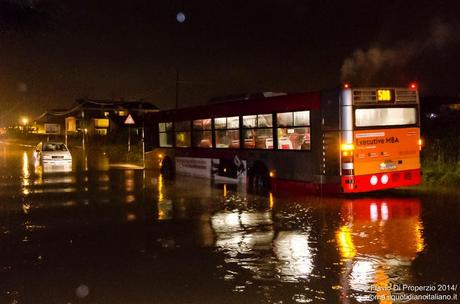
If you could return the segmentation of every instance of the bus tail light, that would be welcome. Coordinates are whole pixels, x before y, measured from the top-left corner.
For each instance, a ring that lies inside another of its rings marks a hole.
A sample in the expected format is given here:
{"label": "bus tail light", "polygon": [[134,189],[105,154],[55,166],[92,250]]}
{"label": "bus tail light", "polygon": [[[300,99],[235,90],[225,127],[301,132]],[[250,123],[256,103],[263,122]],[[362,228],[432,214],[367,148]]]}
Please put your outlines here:
{"label": "bus tail light", "polygon": [[353,158],[354,145],[352,144],[342,144],[341,147],[341,152],[342,172],[342,176],[347,175],[354,175],[354,163],[353,165],[354,157]]}
{"label": "bus tail light", "polygon": [[346,151],[353,151],[354,149],[354,145],[349,143],[345,143],[341,145],[341,149],[343,152]]}
{"label": "bus tail light", "polygon": [[389,180],[389,176],[386,174],[384,174],[382,175],[380,180],[383,185],[387,184]]}
{"label": "bus tail light", "polygon": [[378,177],[376,175],[372,175],[370,179],[370,184],[373,186],[377,185],[378,181]]}
{"label": "bus tail light", "polygon": [[353,163],[353,157],[354,145],[352,144],[343,144],[341,145],[342,157],[342,163]]}

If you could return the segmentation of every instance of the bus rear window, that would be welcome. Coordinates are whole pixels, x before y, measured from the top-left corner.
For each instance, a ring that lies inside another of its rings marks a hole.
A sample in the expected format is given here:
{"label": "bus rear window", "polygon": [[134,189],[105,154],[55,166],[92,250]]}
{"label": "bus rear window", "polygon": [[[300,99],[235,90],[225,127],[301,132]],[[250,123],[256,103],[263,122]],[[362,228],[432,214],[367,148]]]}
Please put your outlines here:
{"label": "bus rear window", "polygon": [[358,127],[386,126],[411,125],[416,124],[417,120],[417,113],[415,108],[375,108],[355,109],[355,126]]}

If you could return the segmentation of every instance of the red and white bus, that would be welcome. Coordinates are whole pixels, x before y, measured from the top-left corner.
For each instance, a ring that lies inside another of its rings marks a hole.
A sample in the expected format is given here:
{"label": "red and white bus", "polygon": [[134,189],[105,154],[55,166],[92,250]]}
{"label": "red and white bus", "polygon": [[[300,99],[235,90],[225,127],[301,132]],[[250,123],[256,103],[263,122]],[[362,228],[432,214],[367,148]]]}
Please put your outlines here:
{"label": "red and white bus", "polygon": [[414,87],[352,88],[347,85],[342,88],[297,94],[284,94],[244,98],[201,106],[153,113],[149,118],[152,128],[153,147],[146,155],[147,164],[161,170],[164,175],[186,174],[213,179],[217,181],[246,183],[251,188],[277,188],[295,187],[311,192],[338,192],[353,193],[415,185],[421,183],[420,157],[419,106],[418,90]]}

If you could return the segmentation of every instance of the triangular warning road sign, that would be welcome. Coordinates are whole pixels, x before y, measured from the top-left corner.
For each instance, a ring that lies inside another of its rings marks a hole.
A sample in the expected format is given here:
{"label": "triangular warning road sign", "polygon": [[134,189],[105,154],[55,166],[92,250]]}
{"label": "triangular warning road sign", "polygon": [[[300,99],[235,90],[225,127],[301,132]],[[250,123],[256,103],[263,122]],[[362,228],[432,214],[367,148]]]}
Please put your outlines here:
{"label": "triangular warning road sign", "polygon": [[124,124],[135,124],[135,122],[131,115],[129,114],[125,121],[124,120]]}

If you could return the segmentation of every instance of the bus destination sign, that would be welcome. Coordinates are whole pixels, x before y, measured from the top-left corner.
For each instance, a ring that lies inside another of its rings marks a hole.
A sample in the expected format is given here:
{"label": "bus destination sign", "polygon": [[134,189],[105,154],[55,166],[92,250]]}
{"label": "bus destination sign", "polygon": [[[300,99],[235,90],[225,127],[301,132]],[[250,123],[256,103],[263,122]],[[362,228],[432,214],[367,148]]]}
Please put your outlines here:
{"label": "bus destination sign", "polygon": [[386,101],[394,101],[394,94],[393,90],[387,89],[378,89],[377,92],[377,101],[385,102]]}

